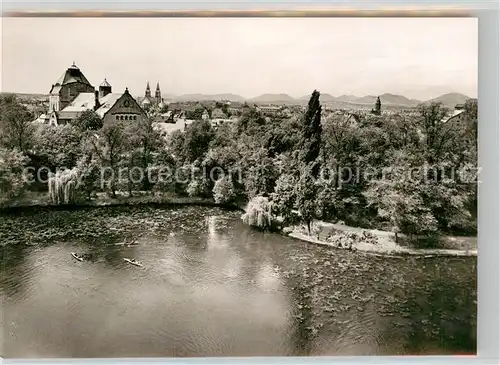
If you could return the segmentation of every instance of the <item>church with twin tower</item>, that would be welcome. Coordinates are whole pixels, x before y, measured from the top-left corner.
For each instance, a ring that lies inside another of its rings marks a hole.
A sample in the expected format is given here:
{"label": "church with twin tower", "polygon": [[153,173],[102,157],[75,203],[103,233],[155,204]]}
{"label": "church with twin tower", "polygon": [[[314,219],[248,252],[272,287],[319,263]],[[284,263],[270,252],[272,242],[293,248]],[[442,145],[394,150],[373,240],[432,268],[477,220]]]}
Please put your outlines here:
{"label": "church with twin tower", "polygon": [[141,106],[146,109],[153,107],[161,108],[165,106],[165,104],[161,95],[161,92],[159,82],[157,82],[154,99],[153,96],[152,98],[151,91],[149,81],[148,81],[146,86],[145,95],[141,102]]}

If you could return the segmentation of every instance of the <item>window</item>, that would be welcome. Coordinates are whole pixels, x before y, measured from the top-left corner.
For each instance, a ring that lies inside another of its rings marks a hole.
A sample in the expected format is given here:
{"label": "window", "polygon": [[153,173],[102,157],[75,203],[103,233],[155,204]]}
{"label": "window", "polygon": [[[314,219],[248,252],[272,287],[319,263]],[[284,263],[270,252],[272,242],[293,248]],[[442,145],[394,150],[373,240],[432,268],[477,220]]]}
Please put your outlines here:
{"label": "window", "polygon": [[125,119],[126,120],[128,120],[128,116],[126,114]]}

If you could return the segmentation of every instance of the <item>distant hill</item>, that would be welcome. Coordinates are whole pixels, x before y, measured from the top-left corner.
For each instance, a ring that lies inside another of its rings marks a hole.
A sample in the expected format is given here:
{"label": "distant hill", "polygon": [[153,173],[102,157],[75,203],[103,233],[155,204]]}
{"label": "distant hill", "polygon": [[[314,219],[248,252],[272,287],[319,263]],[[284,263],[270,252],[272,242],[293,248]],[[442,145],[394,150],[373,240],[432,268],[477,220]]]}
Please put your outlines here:
{"label": "distant hill", "polygon": [[416,106],[421,103],[421,101],[414,99],[410,99],[402,95],[391,94],[389,93],[385,93],[380,96],[381,102],[384,103],[393,105],[412,106]]}
{"label": "distant hill", "polygon": [[[312,95],[305,95],[297,99],[285,93],[277,94],[266,93],[250,99],[247,99],[239,95],[230,93],[221,93],[219,94],[187,94],[179,95],[167,94],[163,96],[165,100],[186,101],[217,101],[226,100],[234,102],[243,102],[247,101],[264,104],[306,104]],[[402,95],[387,93],[380,95],[382,106],[403,107],[415,107],[421,103],[440,102],[446,107],[453,108],[458,104],[462,104],[470,98],[466,95],[459,93],[447,93],[424,102],[417,100],[408,98]],[[366,107],[375,105],[377,95],[368,95],[360,97],[353,95],[343,95],[336,97],[326,93],[320,93],[320,102],[327,104],[331,107],[356,107],[356,105]],[[35,100],[48,100],[48,94],[13,93],[5,92],[1,92],[0,95],[14,94],[18,99],[26,101]],[[144,97],[138,97],[137,100],[142,100]]]}
{"label": "distant hill", "polygon": [[375,104],[377,97],[378,96],[370,95],[365,95],[367,96],[359,97],[351,101],[352,103],[359,104]]}
{"label": "distant hill", "polygon": [[[323,103],[332,105],[339,107],[350,105],[361,105],[365,106],[370,105],[374,105],[377,99],[377,95],[368,95],[360,97],[353,95],[342,95],[338,97],[333,96],[327,93],[320,93],[320,101]],[[250,100],[252,101],[260,103],[298,103],[302,104],[307,103],[311,95],[305,95],[297,99],[295,99],[287,94],[264,94]],[[410,99],[402,95],[388,93],[380,95],[382,105],[406,107],[415,107],[422,102],[414,99]]]}
{"label": "distant hill", "polygon": [[336,101],[343,102],[351,102],[356,101],[357,98],[358,100],[358,97],[353,95],[342,95],[338,97],[337,96]]}
{"label": "distant hill", "polygon": [[0,96],[1,94],[2,96],[11,94],[15,95],[18,99],[26,101],[33,100],[48,100],[48,94],[34,94],[26,93],[4,92],[0,92]]}
{"label": "distant hill", "polygon": [[[336,101],[338,99],[336,98],[330,94],[326,93],[320,93],[320,102],[325,103],[331,103]],[[307,103],[310,99],[311,95],[309,94],[310,95],[305,95],[297,99],[297,101],[301,102],[305,102]]]}
{"label": "distant hill", "polygon": [[425,103],[438,102],[442,103],[445,106],[450,108],[454,108],[457,104],[462,104],[466,102],[466,101],[470,99],[471,98],[463,94],[457,93],[448,93],[426,101]]}
{"label": "distant hill", "polygon": [[220,94],[185,94],[172,98],[179,101],[216,101],[225,100],[237,102],[243,102],[246,100],[242,96],[228,93],[224,93]]}
{"label": "distant hill", "polygon": [[[420,100],[410,99],[402,95],[393,94],[389,93],[386,93],[379,96],[383,107],[384,103],[386,105],[401,106],[412,107],[416,106],[422,102],[418,101]],[[359,104],[376,104],[377,96],[372,95],[368,95],[363,97],[357,98],[350,98],[350,103]]]}
{"label": "distant hill", "polygon": [[289,103],[293,103],[297,102],[297,100],[287,94],[263,94],[258,96],[251,99],[250,100],[250,101],[258,103],[278,103],[282,102]]}
{"label": "distant hill", "polygon": [[177,96],[173,94],[163,94],[162,92],[162,98],[165,100],[172,100],[176,99]]}

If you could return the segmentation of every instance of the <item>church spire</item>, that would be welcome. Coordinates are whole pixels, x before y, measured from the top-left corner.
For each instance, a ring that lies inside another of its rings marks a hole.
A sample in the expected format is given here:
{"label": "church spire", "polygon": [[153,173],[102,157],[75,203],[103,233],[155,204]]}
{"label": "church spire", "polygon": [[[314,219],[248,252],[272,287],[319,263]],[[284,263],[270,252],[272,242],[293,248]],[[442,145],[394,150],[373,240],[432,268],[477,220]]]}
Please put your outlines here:
{"label": "church spire", "polygon": [[150,98],[151,96],[151,92],[149,82],[148,80],[145,93],[145,97]]}
{"label": "church spire", "polygon": [[157,84],[155,92],[155,96],[156,102],[157,104],[161,103],[162,100],[160,86],[159,87],[159,82],[157,82]]}

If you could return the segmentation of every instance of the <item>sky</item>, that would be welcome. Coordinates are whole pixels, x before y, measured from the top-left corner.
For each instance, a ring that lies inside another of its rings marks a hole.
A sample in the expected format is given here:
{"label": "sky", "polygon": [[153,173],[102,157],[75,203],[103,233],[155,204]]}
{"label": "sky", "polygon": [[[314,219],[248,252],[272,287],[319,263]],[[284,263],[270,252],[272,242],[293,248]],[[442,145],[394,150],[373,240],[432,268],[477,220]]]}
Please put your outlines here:
{"label": "sky", "polygon": [[147,80],[153,89],[158,81],[164,95],[171,94],[201,93],[205,94],[232,93],[249,98],[265,93],[286,93],[296,98],[309,94],[315,89],[336,96],[347,94],[359,96],[392,93],[423,100],[450,92],[462,93],[477,98],[478,37],[478,25],[476,18],[2,18],[2,92],[49,93],[50,87],[74,61],[90,82],[97,87],[105,77],[113,87],[113,92],[123,92],[127,86],[133,95],[143,95]]}

